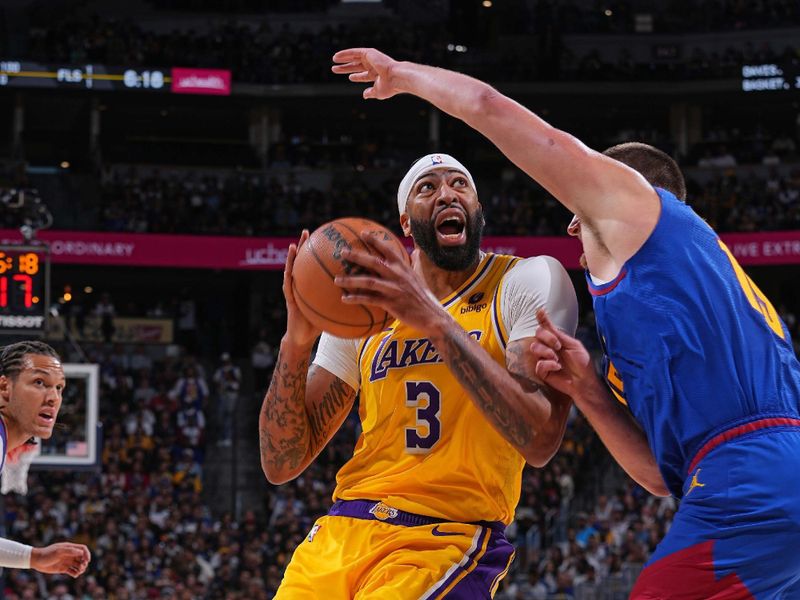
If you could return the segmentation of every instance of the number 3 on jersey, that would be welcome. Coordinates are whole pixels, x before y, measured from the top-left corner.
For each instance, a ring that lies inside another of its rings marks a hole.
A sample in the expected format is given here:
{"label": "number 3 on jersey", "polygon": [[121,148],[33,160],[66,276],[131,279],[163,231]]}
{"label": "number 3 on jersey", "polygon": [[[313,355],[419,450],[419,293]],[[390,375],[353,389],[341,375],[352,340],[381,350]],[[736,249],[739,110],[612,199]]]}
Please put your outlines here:
{"label": "number 3 on jersey", "polygon": [[757,311],[761,313],[770,329],[782,339],[785,339],[785,333],[779,317],[773,306],[767,298],[745,272],[726,245],[720,240],[718,240],[720,246],[729,258],[738,280],[751,306]]}
{"label": "number 3 on jersey", "polygon": [[440,438],[441,432],[440,412],[441,408],[441,395],[439,389],[429,381],[416,382],[408,381],[405,383],[406,389],[406,406],[414,408],[416,412],[416,426],[405,428],[406,452],[414,454],[429,453]]}

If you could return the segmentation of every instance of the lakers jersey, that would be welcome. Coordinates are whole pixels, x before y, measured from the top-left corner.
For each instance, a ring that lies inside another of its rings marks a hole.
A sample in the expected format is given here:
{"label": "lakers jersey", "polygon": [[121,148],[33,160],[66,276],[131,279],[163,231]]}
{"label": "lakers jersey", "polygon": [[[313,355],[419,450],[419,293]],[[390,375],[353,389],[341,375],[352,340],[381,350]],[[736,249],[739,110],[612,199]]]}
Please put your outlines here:
{"label": "lakers jersey", "polygon": [[[511,521],[519,496],[524,459],[490,424],[449,369],[425,334],[397,321],[387,330],[361,341],[341,340],[324,334],[314,361],[360,391],[359,410],[363,430],[351,459],[339,470],[334,500],[375,499],[395,509],[452,521]],[[545,306],[557,313],[565,328],[574,331],[577,309],[574,291],[562,266],[549,257],[520,260],[513,256],[484,254],[474,274],[458,289],[441,301],[443,307],[474,340],[498,363],[505,365],[505,347],[510,333],[513,339],[534,335],[536,306]],[[512,302],[527,297],[531,303]]]}
{"label": "lakers jersey", "polygon": [[667,486],[679,498],[688,468],[699,449],[715,436],[758,419],[797,417],[800,398],[800,369],[788,333],[770,302],[750,279],[718,236],[692,209],[664,190],[657,189],[662,206],[660,219],[650,237],[611,282],[596,286],[586,273],[594,305],[598,331],[607,358],[606,377],[616,397],[627,404],[644,429]]}

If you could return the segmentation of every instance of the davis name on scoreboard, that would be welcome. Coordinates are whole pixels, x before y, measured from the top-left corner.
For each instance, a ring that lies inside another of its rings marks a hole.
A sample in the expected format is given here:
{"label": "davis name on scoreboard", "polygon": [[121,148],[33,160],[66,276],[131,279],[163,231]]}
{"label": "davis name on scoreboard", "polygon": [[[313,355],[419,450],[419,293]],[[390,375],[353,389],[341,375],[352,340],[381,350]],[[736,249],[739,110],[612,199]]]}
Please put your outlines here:
{"label": "davis name on scoreboard", "polygon": [[742,65],[742,90],[746,92],[763,91],[780,91],[800,89],[800,67],[789,61],[779,64],[766,63],[764,64]]}

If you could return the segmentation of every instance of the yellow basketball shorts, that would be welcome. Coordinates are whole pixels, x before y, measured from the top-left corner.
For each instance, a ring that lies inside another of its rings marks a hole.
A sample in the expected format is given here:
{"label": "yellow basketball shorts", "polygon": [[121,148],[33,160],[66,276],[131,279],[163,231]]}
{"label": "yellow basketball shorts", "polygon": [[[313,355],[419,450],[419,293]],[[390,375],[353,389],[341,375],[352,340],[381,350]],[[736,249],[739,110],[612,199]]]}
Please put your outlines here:
{"label": "yellow basketball shorts", "polygon": [[276,598],[282,600],[309,599],[340,600],[346,599],[431,600],[447,598],[470,600],[493,597],[513,558],[513,546],[505,539],[503,523],[467,523],[449,522],[397,510],[381,502],[361,500],[335,502],[328,515],[317,520],[304,541],[297,548],[287,568]]}

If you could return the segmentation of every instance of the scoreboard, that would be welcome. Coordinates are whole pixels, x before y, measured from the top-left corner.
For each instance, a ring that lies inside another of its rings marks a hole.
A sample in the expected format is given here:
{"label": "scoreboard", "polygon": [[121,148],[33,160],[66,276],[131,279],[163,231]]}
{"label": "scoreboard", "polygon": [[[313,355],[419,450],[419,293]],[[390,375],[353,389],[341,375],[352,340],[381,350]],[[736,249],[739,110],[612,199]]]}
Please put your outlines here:
{"label": "scoreboard", "polygon": [[185,68],[176,67],[162,68],[143,68],[139,66],[110,66],[99,64],[45,64],[26,61],[0,59],[0,88],[44,88],[105,91],[136,91],[186,94],[219,95],[229,95],[231,91],[231,71],[223,69]]}
{"label": "scoreboard", "polygon": [[0,245],[0,333],[9,334],[39,334],[43,332],[47,323],[49,304],[49,249],[45,246]]}

